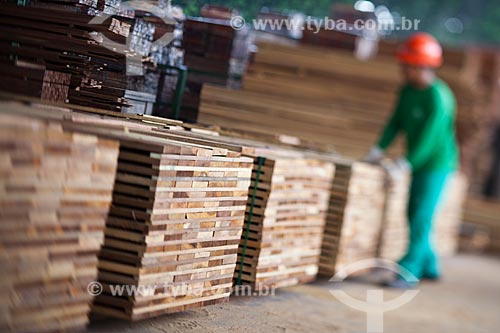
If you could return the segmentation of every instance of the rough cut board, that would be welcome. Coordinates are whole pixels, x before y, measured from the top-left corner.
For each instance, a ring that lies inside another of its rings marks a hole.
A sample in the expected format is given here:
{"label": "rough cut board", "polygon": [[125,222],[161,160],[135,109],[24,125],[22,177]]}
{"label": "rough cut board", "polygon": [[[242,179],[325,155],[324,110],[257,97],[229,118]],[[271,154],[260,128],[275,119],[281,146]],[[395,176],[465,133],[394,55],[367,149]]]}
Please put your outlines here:
{"label": "rough cut board", "polygon": [[0,264],[3,270],[1,279],[0,328],[4,331],[43,332],[75,331],[84,329],[88,321],[91,297],[87,292],[87,284],[97,278],[97,253],[103,241],[103,231],[110,204],[118,154],[118,142],[100,139],[94,136],[65,131],[59,122],[38,119],[34,113],[29,117],[15,115],[16,111],[27,108],[2,103],[0,117],[0,144],[2,148],[0,154],[0,204],[1,208],[0,221]]}

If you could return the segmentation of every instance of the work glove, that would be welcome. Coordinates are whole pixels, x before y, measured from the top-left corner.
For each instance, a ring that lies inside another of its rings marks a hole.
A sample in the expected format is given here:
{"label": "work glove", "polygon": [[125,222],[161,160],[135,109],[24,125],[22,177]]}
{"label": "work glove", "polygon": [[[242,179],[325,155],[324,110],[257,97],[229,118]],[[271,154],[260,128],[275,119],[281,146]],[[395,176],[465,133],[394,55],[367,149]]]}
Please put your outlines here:
{"label": "work glove", "polygon": [[404,158],[400,158],[394,161],[386,162],[382,162],[381,165],[387,174],[390,182],[393,182],[404,179],[404,178],[411,170],[411,166],[409,162]]}
{"label": "work glove", "polygon": [[368,163],[377,164],[381,162],[383,160],[384,156],[384,151],[380,148],[377,146],[373,146],[375,147],[372,147],[368,154],[362,159],[362,161]]}

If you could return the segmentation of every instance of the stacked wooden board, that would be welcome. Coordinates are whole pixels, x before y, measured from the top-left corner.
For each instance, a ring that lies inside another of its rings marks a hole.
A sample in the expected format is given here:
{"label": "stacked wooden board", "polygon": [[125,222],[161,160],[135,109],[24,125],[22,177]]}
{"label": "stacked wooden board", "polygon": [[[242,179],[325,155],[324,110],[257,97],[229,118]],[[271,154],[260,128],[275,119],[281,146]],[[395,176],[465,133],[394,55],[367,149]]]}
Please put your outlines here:
{"label": "stacked wooden board", "polygon": [[[217,123],[224,127],[245,128],[262,133],[273,131],[294,136],[311,141],[329,144],[334,143],[340,153],[351,158],[360,159],[376,141],[394,107],[401,80],[399,66],[393,55],[381,55],[368,61],[357,60],[351,53],[340,50],[300,45],[261,41],[257,41],[258,51],[245,77],[242,91],[235,91],[204,85],[199,120],[206,123]],[[471,175],[476,172],[469,163],[480,142],[486,142],[478,129],[481,122],[492,124],[491,110],[498,110],[498,88],[493,89],[497,94],[482,94],[482,84],[470,74],[476,66],[467,59],[466,66],[457,67],[454,57],[450,55],[450,64],[446,62],[437,74],[449,83],[457,98],[458,103],[457,132],[461,146],[463,165],[469,178],[474,179]],[[390,154],[399,155],[403,152],[401,144],[396,144]]]}
{"label": "stacked wooden board", "polygon": [[126,88],[125,67],[125,55],[107,49],[91,37],[91,33],[96,31],[119,40],[125,40],[123,36],[108,31],[107,25],[89,24],[93,17],[85,14],[43,8],[23,7],[0,2],[0,55],[1,61],[0,72],[3,78],[0,83],[0,90],[12,93],[38,97],[43,100],[59,101],[117,111],[127,104],[123,97]]}
{"label": "stacked wooden board", "polygon": [[290,286],[311,281],[316,278],[326,213],[328,204],[329,188],[334,171],[333,163],[300,156],[290,158],[290,152],[274,148],[257,150],[252,176],[243,235],[240,244],[237,268],[235,274],[236,284],[249,284],[254,288]]}
{"label": "stacked wooden board", "polygon": [[[450,256],[456,253],[458,247],[459,231],[462,220],[462,211],[467,191],[467,181],[465,175],[458,173],[450,177],[434,220],[432,240],[437,253],[441,256]],[[409,232],[408,227],[407,209],[408,203],[409,176],[403,180],[396,182],[392,182],[388,189],[384,215],[384,224],[381,230],[381,238],[379,250],[379,255],[383,258],[394,260],[400,259],[405,253],[407,249]]]}
{"label": "stacked wooden board", "polygon": [[484,227],[489,234],[490,240],[487,250],[496,253],[500,253],[500,202],[496,201],[490,201],[480,198],[471,198],[466,201],[463,220],[468,223]]}
{"label": "stacked wooden board", "polygon": [[181,115],[181,120],[196,122],[200,105],[200,98],[203,85],[207,83],[223,86],[239,87],[241,83],[241,78],[246,70],[250,54],[250,47],[252,43],[252,39],[248,29],[236,30],[231,27],[229,20],[202,18],[189,18],[184,22],[183,45],[185,52],[185,63],[189,70]]}
{"label": "stacked wooden board", "polygon": [[339,160],[335,163],[336,169],[331,191],[327,218],[322,245],[319,271],[321,275],[332,276],[347,266],[360,260],[376,257],[380,230],[382,225],[384,198],[385,198],[384,189],[385,184],[384,177],[384,171],[379,167],[363,163]]}
{"label": "stacked wooden board", "polygon": [[375,67],[373,63],[356,60],[352,54],[341,50],[334,50],[301,45],[283,45],[267,42],[258,42],[258,51],[244,79],[243,90],[237,91],[207,85],[203,87],[199,121],[205,123],[217,123],[225,127],[231,127],[265,133],[271,131],[292,135],[311,141],[327,144],[335,144],[339,152],[351,158],[361,158],[375,141],[393,108],[399,83],[397,65],[388,60],[378,61]]}
{"label": "stacked wooden board", "polygon": [[[37,113],[21,106],[2,103],[0,117],[0,170],[0,204],[1,208],[0,221],[0,263],[2,270],[0,297],[0,330],[5,331],[39,332],[82,331],[87,324],[92,296],[87,291],[87,285],[97,278],[97,253],[103,241],[103,231],[110,204],[118,154],[118,142],[62,130],[61,122],[45,120],[37,117]],[[28,117],[14,114],[24,111],[32,114]]]}
{"label": "stacked wooden board", "polygon": [[[228,300],[231,289],[239,242],[241,235],[251,171],[252,160],[227,149],[191,144],[182,139],[166,139],[159,133],[140,134],[116,129],[95,127],[87,130],[114,138],[120,142],[120,152],[111,210],[106,224],[104,244],[99,256],[99,281],[103,286],[103,293],[96,297],[93,304],[94,312],[130,320],[137,320]],[[137,293],[113,295],[113,288],[136,288]]]}
{"label": "stacked wooden board", "polygon": [[380,232],[380,239],[379,243],[378,256],[395,261],[400,259],[405,253],[408,245],[408,218],[407,209],[409,198],[409,194],[411,178],[410,174],[401,173],[396,181],[390,181],[386,174],[386,195],[383,214],[383,223]]}

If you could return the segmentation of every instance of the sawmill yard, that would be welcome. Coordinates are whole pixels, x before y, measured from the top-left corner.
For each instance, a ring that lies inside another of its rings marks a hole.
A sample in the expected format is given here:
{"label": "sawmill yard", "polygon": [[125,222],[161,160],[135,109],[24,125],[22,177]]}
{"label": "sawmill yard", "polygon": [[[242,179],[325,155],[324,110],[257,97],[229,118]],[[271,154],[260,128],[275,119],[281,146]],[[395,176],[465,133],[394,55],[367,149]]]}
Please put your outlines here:
{"label": "sawmill yard", "polygon": [[[305,30],[301,40],[289,35],[290,31],[270,32],[256,31],[247,26],[234,28],[235,9],[208,5],[199,10],[199,17],[184,16],[183,9],[166,0],[149,7],[138,1],[123,9],[120,1],[29,0],[0,2],[0,327],[1,332],[278,332],[497,333],[500,329],[500,53],[495,47],[443,47],[429,34],[415,34],[433,44],[445,62],[435,71],[456,98],[456,117],[451,103],[446,103],[447,137],[418,138],[439,161],[441,143],[452,142],[457,162],[453,167],[417,170],[403,138],[398,138],[384,156],[377,142],[404,91],[401,87],[410,70],[429,74],[427,65],[399,64],[395,57],[402,39],[365,39],[366,35],[320,29],[315,34]],[[416,134],[428,129],[423,113],[436,111],[411,105],[412,122],[423,121]],[[353,7],[340,6],[334,14],[349,17],[365,15]],[[285,18],[289,15],[263,11],[260,15]],[[406,84],[416,94],[432,91],[418,88]],[[382,287],[382,282],[392,282],[399,290]],[[433,85],[446,86],[432,75]],[[413,266],[404,260],[414,256]]]}

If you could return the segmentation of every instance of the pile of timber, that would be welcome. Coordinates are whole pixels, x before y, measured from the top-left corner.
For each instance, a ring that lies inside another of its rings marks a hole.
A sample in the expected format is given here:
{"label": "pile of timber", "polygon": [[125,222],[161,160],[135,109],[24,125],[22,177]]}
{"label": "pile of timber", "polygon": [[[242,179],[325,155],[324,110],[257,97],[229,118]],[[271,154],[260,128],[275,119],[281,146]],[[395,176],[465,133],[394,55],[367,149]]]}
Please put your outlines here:
{"label": "pile of timber", "polygon": [[[103,231],[111,200],[118,153],[118,142],[63,130],[60,122],[37,118],[37,112],[28,108],[2,103],[0,117],[1,174],[0,197],[1,212],[0,217],[0,264],[2,268],[2,287],[0,291],[0,327],[2,331],[43,332],[75,331],[84,329],[88,321],[88,314],[92,297],[87,291],[88,284],[97,278],[97,253],[102,243],[104,235]],[[29,116],[15,115],[25,110]]]}
{"label": "pile of timber", "polygon": [[[93,312],[130,320],[136,320],[226,301],[230,294],[250,182],[252,160],[228,149],[192,144],[181,138],[172,138],[168,135],[131,133],[106,129],[102,132],[120,141],[119,160],[111,210],[106,224],[104,244],[99,256],[99,280],[105,291],[97,297],[93,304]],[[134,294],[113,295],[112,290],[117,286],[135,286],[139,292]]]}
{"label": "pile of timber", "polygon": [[327,219],[322,243],[319,273],[326,276],[332,276],[347,266],[360,260],[376,257],[380,230],[382,225],[384,198],[385,198],[384,189],[385,184],[384,177],[384,171],[379,167],[364,163],[338,160],[335,164],[336,169],[331,191]]}
{"label": "pile of timber", "polygon": [[284,287],[312,281],[316,278],[327,209],[330,185],[334,172],[334,167],[331,163],[303,156],[299,153],[293,158],[290,151],[273,148],[256,149],[244,229],[238,253],[238,260],[235,276],[236,284],[249,284],[256,289],[267,287]]}
{"label": "pile of timber", "polygon": [[[216,123],[225,127],[246,128],[263,133],[271,131],[295,136],[311,141],[328,144],[334,143],[341,154],[357,159],[362,157],[376,141],[393,109],[401,82],[399,65],[393,56],[381,55],[368,61],[357,60],[351,53],[340,50],[300,45],[259,41],[258,51],[245,76],[242,91],[234,91],[206,85],[203,89],[199,121],[205,123]],[[479,75],[471,55],[459,68],[452,56],[449,65],[446,61],[437,74],[449,83],[458,100],[457,132],[463,153],[462,158],[466,173],[472,179],[471,152],[477,151],[478,142],[484,142],[477,128],[484,128],[483,122],[491,124],[491,110],[498,110],[498,88],[489,90],[497,92],[484,95],[481,82],[470,78]],[[401,143],[392,149],[391,154],[402,154]]]}
{"label": "pile of timber", "polygon": [[386,195],[383,213],[383,223],[380,232],[380,236],[378,254],[379,257],[396,261],[400,259],[406,252],[408,244],[408,216],[407,211],[409,199],[409,194],[411,179],[410,174],[401,174],[396,181],[389,180],[388,175],[386,175]]}
{"label": "pile of timber", "polygon": [[[443,195],[434,220],[432,235],[432,241],[437,253],[441,256],[452,256],[457,252],[458,248],[459,233],[463,212],[463,208],[467,191],[467,178],[462,174],[457,172],[448,182],[447,187]],[[384,215],[384,224],[381,230],[381,238],[379,248],[379,256],[386,259],[397,260],[401,258],[407,250],[409,233],[408,228],[408,222],[407,214],[409,182],[409,176],[394,182],[390,183],[387,193]]]}
{"label": "pile of timber", "polygon": [[23,7],[0,2],[0,72],[2,76],[0,90],[7,92],[37,97],[42,100],[59,101],[116,111],[120,111],[123,106],[127,105],[124,96],[126,86],[125,69],[125,55],[108,50],[93,39],[89,33],[96,31],[107,35],[118,40],[124,40],[125,37],[108,31],[106,25],[89,24],[93,17],[85,14],[43,8]]}
{"label": "pile of timber", "polygon": [[489,234],[490,241],[486,251],[500,253],[500,202],[496,201],[489,201],[479,198],[473,198],[467,200],[465,205],[463,218],[464,222],[483,227]]}
{"label": "pile of timber", "polygon": [[185,52],[185,65],[189,68],[189,72],[181,115],[181,120],[196,122],[198,116],[202,86],[207,83],[223,86],[239,87],[241,83],[241,78],[246,70],[249,59],[252,37],[248,29],[236,30],[231,27],[229,20],[202,18],[189,18],[184,22],[183,45]]}
{"label": "pile of timber", "polygon": [[259,42],[255,60],[250,66],[243,82],[243,90],[235,91],[209,85],[204,85],[198,121],[204,123],[216,123],[228,128],[245,129],[263,133],[271,131],[294,136],[311,141],[327,144],[335,144],[338,152],[355,159],[362,157],[376,140],[392,110],[399,84],[397,64],[389,60],[381,60],[376,62],[366,62],[355,59],[352,54],[341,50],[334,50],[302,45],[283,45],[267,42]]}
{"label": "pile of timber", "polygon": [[153,124],[154,117],[144,117],[144,122],[136,121],[142,117],[117,114],[106,119],[78,114],[68,109],[61,111],[49,106],[47,111],[41,108],[36,110],[37,114],[49,115],[62,120],[64,128],[114,139],[120,143],[116,179],[112,176],[107,179],[115,182],[111,206],[104,232],[104,243],[99,254],[98,279],[104,290],[93,302],[93,312],[124,319],[136,320],[226,301],[231,291],[238,248],[240,242],[252,167],[252,158],[242,157],[238,146],[197,139],[178,130],[159,130],[167,124],[175,126],[178,122],[161,119]]}

